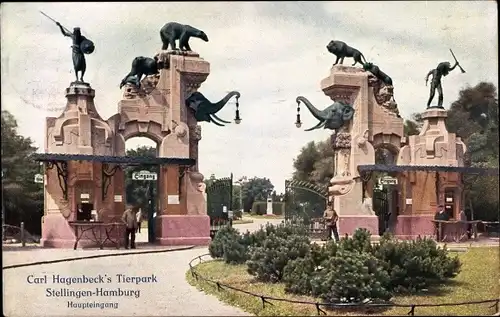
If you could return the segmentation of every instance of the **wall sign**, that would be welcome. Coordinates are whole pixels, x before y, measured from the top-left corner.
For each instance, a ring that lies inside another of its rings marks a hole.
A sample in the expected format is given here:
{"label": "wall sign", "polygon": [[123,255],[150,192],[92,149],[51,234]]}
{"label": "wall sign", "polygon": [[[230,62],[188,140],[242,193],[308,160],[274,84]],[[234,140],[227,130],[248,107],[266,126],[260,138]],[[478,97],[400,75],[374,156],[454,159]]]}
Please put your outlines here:
{"label": "wall sign", "polygon": [[180,204],[179,199],[179,195],[168,195],[168,204],[173,205]]}

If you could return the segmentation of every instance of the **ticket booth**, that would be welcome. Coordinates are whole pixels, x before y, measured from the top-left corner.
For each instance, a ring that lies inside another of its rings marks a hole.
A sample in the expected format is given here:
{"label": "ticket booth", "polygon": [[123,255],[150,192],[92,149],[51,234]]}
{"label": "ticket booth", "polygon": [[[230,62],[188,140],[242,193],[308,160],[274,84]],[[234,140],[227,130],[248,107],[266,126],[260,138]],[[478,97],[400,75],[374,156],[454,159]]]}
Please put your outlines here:
{"label": "ticket booth", "polygon": [[448,215],[450,219],[455,219],[458,217],[456,217],[459,213],[458,209],[457,200],[455,199],[456,189],[457,188],[453,188],[449,187],[445,188],[444,195],[444,205],[445,211]]}

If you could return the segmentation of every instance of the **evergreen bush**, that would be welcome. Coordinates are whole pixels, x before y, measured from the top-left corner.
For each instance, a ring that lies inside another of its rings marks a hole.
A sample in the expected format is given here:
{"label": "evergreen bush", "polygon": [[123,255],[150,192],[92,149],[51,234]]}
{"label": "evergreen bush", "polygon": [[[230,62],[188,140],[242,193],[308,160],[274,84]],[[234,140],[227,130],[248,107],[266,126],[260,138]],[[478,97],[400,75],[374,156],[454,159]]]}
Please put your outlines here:
{"label": "evergreen bush", "polygon": [[371,234],[367,229],[363,228],[358,228],[351,237],[342,237],[339,244],[339,248],[345,251],[358,252],[371,252],[373,248],[371,244]]}
{"label": "evergreen bush", "polygon": [[354,303],[361,302],[367,299],[379,299],[386,300],[390,299],[392,295],[387,287],[389,284],[389,277],[386,271],[380,268],[379,260],[372,255],[366,252],[362,252],[339,250],[336,255],[322,262],[322,268],[317,271],[311,280],[312,295],[317,296],[330,303]]}
{"label": "evergreen bush", "polygon": [[240,235],[238,231],[232,227],[228,226],[225,226],[218,230],[214,238],[211,242],[209,246],[209,254],[214,258],[224,258],[224,245],[232,241],[237,241],[240,239]]}
{"label": "evergreen bush", "polygon": [[285,291],[296,294],[305,295],[310,295],[312,290],[311,284],[311,280],[317,268],[317,266],[314,262],[312,255],[308,255],[304,258],[298,258],[294,260],[289,261],[284,268],[283,275],[283,281],[285,285]]}
{"label": "evergreen bush", "polygon": [[457,257],[450,257],[446,248],[440,248],[433,240],[426,238],[419,238],[413,241],[398,241],[389,235],[384,235],[380,241],[379,245],[374,247],[373,254],[382,262],[390,277],[390,283],[389,288],[397,292],[416,292],[434,285],[437,285],[459,273],[461,264]]}
{"label": "evergreen bush", "polygon": [[305,258],[299,258],[288,262],[284,269],[283,280],[285,284],[285,290],[292,293],[304,295],[310,295],[312,291],[311,283],[310,282],[318,270],[322,269],[322,265],[324,261],[336,255],[338,248],[336,242],[330,241],[320,247],[318,244],[312,244],[309,252]]}
{"label": "evergreen bush", "polygon": [[227,240],[223,245],[223,257],[225,262],[229,264],[240,264],[244,263],[248,258],[248,247],[240,242],[241,236],[240,239],[234,240]]}
{"label": "evergreen bush", "polygon": [[284,269],[288,262],[298,258],[303,258],[309,253],[311,245],[308,237],[295,234],[285,237],[280,236],[284,231],[271,232],[266,238],[261,246],[254,246],[250,247],[250,258],[247,262],[247,270],[249,274],[256,276],[257,279],[264,282],[277,282],[282,280]]}

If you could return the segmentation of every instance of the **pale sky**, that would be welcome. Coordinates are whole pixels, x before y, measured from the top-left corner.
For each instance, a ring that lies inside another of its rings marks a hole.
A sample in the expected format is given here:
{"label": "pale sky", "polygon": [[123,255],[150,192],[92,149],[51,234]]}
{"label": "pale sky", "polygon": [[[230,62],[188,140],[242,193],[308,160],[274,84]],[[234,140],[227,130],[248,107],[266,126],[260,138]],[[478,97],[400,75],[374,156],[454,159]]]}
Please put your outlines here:
{"label": "pale sky", "polygon": [[[205,31],[210,41],[206,43],[193,37],[190,46],[211,64],[211,73],[199,91],[215,103],[230,90],[241,91],[240,108],[243,124],[221,127],[202,122],[202,138],[199,154],[200,171],[208,178],[212,173],[219,177],[229,176],[232,171],[236,179],[242,176],[270,177],[278,192],[283,191],[285,181],[293,172],[293,160],[307,142],[325,140],[330,134],[330,130],[302,131],[316,124],[315,119],[303,108],[302,114],[303,128],[294,127],[297,95],[303,95],[319,108],[324,108],[332,103],[320,89],[320,81],[327,76],[336,58],[325,49],[331,39],[341,40],[361,51],[367,59],[377,65],[393,79],[395,98],[403,118],[425,109],[428,93],[424,78],[428,71],[444,60],[452,62],[451,47],[467,73],[461,74],[457,69],[443,80],[445,107],[456,99],[460,88],[487,80],[498,86],[498,59],[497,6],[495,1],[426,1],[370,2],[354,1],[349,2],[277,2],[89,3],[1,3],[1,51],[2,107],[15,115],[22,135],[31,137],[43,152],[45,116],[59,116],[65,104],[64,90],[74,79],[69,38],[63,37],[56,25],[38,12],[43,11],[71,30],[75,26],[81,27],[83,35],[94,41],[96,48],[94,54],[86,55],[87,71],[84,78],[96,91],[95,104],[101,116],[106,119],[115,114],[122,94],[118,86],[136,56],[154,56],[161,48],[159,30],[165,23],[173,21],[191,25]],[[217,113],[222,119],[234,119],[234,103]],[[141,144],[153,145],[152,141],[136,138],[127,142],[127,148],[134,148]],[[343,64],[353,63],[348,57]]]}

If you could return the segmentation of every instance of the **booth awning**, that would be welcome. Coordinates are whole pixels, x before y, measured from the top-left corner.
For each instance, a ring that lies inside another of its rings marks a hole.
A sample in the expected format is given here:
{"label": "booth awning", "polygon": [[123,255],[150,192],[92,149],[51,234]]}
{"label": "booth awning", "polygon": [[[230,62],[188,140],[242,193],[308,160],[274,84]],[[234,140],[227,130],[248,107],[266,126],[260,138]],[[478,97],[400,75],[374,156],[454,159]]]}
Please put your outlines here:
{"label": "booth awning", "polygon": [[375,164],[371,165],[358,165],[358,172],[401,172],[416,171],[439,172],[453,172],[465,174],[469,174],[489,176],[499,176],[499,169],[497,168],[462,167],[446,166],[422,165],[418,166],[412,165],[394,165]]}
{"label": "booth awning", "polygon": [[140,157],[132,156],[103,156],[97,155],[75,154],[45,153],[35,153],[30,156],[36,161],[44,162],[78,161],[90,161],[104,163],[115,164],[138,165],[166,165],[173,164],[171,165],[192,166],[196,164],[196,160],[191,158],[176,158],[154,157],[148,157],[144,156]]}

